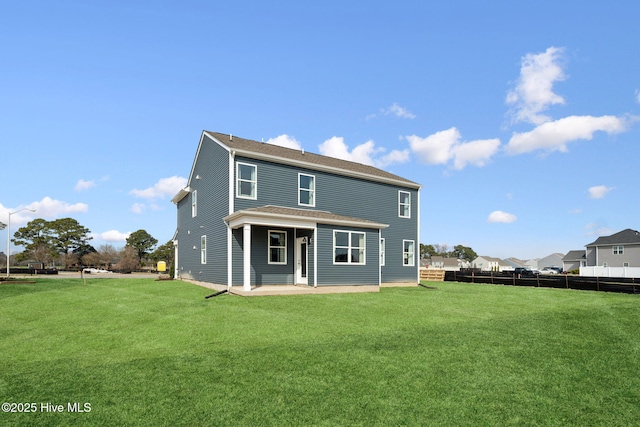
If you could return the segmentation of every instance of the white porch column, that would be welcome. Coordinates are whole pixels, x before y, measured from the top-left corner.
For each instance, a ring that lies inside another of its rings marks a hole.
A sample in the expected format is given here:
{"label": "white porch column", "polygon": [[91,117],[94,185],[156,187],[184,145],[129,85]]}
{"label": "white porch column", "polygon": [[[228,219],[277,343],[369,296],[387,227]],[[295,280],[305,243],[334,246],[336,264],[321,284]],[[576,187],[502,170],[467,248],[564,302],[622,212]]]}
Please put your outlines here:
{"label": "white porch column", "polygon": [[250,281],[251,273],[251,224],[244,224],[243,229],[243,290],[246,291],[251,291],[251,279]]}

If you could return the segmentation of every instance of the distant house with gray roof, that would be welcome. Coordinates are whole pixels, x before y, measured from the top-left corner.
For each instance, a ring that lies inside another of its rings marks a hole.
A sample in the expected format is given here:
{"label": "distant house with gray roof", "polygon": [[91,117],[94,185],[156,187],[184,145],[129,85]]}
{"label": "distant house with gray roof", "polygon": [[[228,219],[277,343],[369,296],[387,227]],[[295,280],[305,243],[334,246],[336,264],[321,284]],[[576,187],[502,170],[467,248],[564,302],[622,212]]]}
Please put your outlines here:
{"label": "distant house with gray roof", "polygon": [[632,229],[626,229],[609,236],[601,236],[593,242],[586,245],[586,266],[619,267],[640,267],[640,233]]}
{"label": "distant house with gray roof", "polygon": [[578,269],[582,267],[586,266],[586,250],[571,250],[563,257],[562,262],[563,271],[567,272]]}

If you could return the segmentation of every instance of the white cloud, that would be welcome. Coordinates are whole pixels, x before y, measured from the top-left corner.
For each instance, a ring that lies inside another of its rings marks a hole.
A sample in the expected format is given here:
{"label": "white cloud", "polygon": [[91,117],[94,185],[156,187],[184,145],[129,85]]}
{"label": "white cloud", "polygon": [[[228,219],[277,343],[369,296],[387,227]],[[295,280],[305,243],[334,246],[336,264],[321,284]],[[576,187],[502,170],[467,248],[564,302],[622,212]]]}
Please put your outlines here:
{"label": "white cloud", "polygon": [[437,132],[424,138],[415,135],[407,136],[411,149],[418,157],[421,162],[429,164],[445,164],[452,160],[454,169],[462,169],[468,164],[472,164],[478,166],[484,166],[498,150],[500,146],[500,139],[477,140],[466,142],[461,142],[461,136],[459,131],[454,127],[446,130]]}
{"label": "white cloud", "polygon": [[137,198],[153,199],[169,197],[173,197],[178,191],[186,186],[187,182],[187,178],[176,176],[165,178],[163,178],[151,187],[142,190],[134,189],[129,192]]}
{"label": "white cloud", "polygon": [[459,170],[464,168],[468,163],[479,167],[484,166],[498,149],[500,145],[500,139],[488,139],[486,140],[477,140],[453,146],[454,168]]}
{"label": "white cloud", "polygon": [[563,48],[550,47],[543,53],[526,55],[522,58],[520,74],[516,87],[507,94],[506,103],[514,106],[512,112],[514,122],[527,122],[539,125],[551,119],[547,116],[542,114],[550,105],[565,104],[564,98],[553,92],[553,84],[566,78],[562,68],[558,63],[563,59]]}
{"label": "white cloud", "polygon": [[394,102],[390,107],[382,110],[383,115],[392,115],[401,118],[414,119],[416,116],[405,108],[401,106]]}
{"label": "white cloud", "polygon": [[611,191],[616,187],[606,187],[605,185],[601,185],[599,186],[593,186],[588,189],[589,195],[589,197],[595,199],[599,199],[603,198]]}
{"label": "white cloud", "polygon": [[36,217],[36,213],[33,213],[27,210],[19,211],[26,207],[21,206],[14,208],[7,208],[0,204],[0,222],[6,226],[9,221],[9,212],[17,212],[11,215],[11,227],[13,231],[15,226],[20,226],[27,223],[35,217]]}
{"label": "white cloud", "polygon": [[364,120],[371,120],[376,118],[380,115],[387,116],[394,116],[400,118],[413,119],[417,116],[405,108],[401,106],[394,102],[392,105],[386,108],[380,109],[380,114],[371,114],[366,116]]}
{"label": "white cloud", "polygon": [[544,123],[529,132],[519,133],[514,133],[506,147],[507,154],[520,154],[538,150],[556,151],[567,152],[566,143],[581,139],[591,140],[595,132],[602,131],[611,134],[625,131],[627,127],[627,120],[613,116],[570,116],[558,120]]}
{"label": "white cloud", "polygon": [[636,89],[635,92],[635,96],[636,102],[640,103],[640,90],[638,89]]}
{"label": "white cloud", "polygon": [[35,209],[38,217],[50,218],[54,218],[61,215],[65,215],[71,213],[79,213],[88,211],[88,205],[84,203],[68,204],[70,203],[52,199],[47,196],[40,201],[31,203],[27,207],[31,209]]}
{"label": "white cloud", "polygon": [[90,189],[96,185],[94,181],[85,181],[84,179],[80,179],[77,183],[74,189],[78,192]]}
{"label": "white cloud", "polygon": [[601,226],[596,223],[592,222],[585,225],[585,236],[592,237],[607,236],[613,234],[614,230],[610,228],[605,226]]}
{"label": "white cloud", "polygon": [[295,138],[285,134],[281,134],[275,138],[271,138],[266,141],[267,143],[293,149],[300,150],[302,147],[300,143]]}
{"label": "white cloud", "polygon": [[512,214],[498,210],[490,213],[487,219],[487,222],[492,223],[511,223],[517,220],[516,216]]}
{"label": "white cloud", "polygon": [[343,137],[334,136],[318,146],[320,153],[324,155],[378,167],[385,167],[394,164],[407,162],[409,159],[409,150],[394,150],[387,154],[382,155],[386,150],[382,147],[376,147],[374,141],[370,140],[357,146],[351,152],[345,142]]}
{"label": "white cloud", "polygon": [[145,204],[139,203],[134,203],[131,207],[131,211],[134,213],[138,214],[142,214],[145,210]]}
{"label": "white cloud", "polygon": [[407,149],[403,150],[393,150],[389,153],[381,157],[375,161],[376,166],[382,168],[386,167],[392,164],[396,164],[405,163],[409,161],[410,154],[410,150]]}
{"label": "white cloud", "polygon": [[110,230],[105,232],[100,233],[94,236],[104,241],[111,242],[125,242],[128,237],[130,236],[131,232],[124,233],[116,230]]}
{"label": "white cloud", "polygon": [[458,130],[454,127],[447,130],[437,132],[424,138],[414,135],[405,137],[409,142],[411,148],[414,153],[418,155],[419,159],[424,163],[431,164],[445,164],[452,158],[452,147],[458,143],[461,136]]}
{"label": "white cloud", "polygon": [[[11,219],[12,229],[14,224],[20,225],[26,223],[35,218],[56,218],[68,214],[88,212],[88,205],[83,203],[70,204],[66,202],[52,199],[48,196],[39,201],[33,202],[25,206],[20,206],[13,208],[8,208],[0,205],[0,222],[7,223],[8,221],[9,212],[17,212],[11,215]],[[35,210],[35,212],[31,212],[27,209]]]}

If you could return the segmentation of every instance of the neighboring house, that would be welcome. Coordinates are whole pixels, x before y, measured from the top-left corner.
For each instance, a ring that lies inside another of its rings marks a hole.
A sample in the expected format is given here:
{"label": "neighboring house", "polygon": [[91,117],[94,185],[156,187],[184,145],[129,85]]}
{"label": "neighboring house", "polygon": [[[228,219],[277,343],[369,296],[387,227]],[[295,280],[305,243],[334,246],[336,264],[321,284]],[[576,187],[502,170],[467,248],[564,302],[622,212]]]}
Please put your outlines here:
{"label": "neighboring house", "polygon": [[525,263],[524,267],[534,270],[539,270],[539,263],[538,265],[539,258],[533,258],[535,259],[530,259],[525,261]]}
{"label": "neighboring house", "polygon": [[512,266],[501,259],[493,257],[485,256],[478,256],[471,264],[473,268],[478,268],[482,271],[500,271],[512,269],[514,268]]}
{"label": "neighboring house", "polygon": [[445,257],[441,256],[432,256],[430,263],[430,268],[437,269],[441,269],[449,271],[458,271],[461,267],[461,261],[456,258]]}
{"label": "neighboring house", "polygon": [[509,270],[513,270],[511,269],[526,267],[526,261],[525,261],[512,257],[505,259],[502,261],[507,264],[510,267]]}
{"label": "neighboring house", "polygon": [[548,267],[561,267],[563,264],[563,260],[564,254],[558,253],[554,253],[538,260],[537,263],[538,269],[542,270],[543,268]]}
{"label": "neighboring house", "polygon": [[339,285],[379,285],[386,282],[415,284],[419,279],[419,184],[374,167],[214,132],[203,131],[187,184],[172,200],[177,206],[177,229],[174,237],[176,277],[230,286],[241,286],[248,292],[253,286],[290,284],[316,286]]}
{"label": "neighboring house", "polygon": [[563,257],[562,262],[563,271],[567,272],[578,269],[582,267],[586,266],[586,250],[571,250]]}
{"label": "neighboring house", "polygon": [[586,245],[586,266],[611,267],[640,267],[640,234],[637,230],[626,229],[609,236],[602,236],[593,242]]}

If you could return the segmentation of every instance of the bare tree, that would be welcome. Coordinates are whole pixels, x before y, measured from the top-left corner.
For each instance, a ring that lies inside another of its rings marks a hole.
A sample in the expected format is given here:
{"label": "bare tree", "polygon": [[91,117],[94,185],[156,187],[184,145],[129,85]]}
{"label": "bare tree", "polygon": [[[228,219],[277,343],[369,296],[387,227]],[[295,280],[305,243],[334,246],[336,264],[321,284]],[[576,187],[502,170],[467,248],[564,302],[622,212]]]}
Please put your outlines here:
{"label": "bare tree", "polygon": [[106,269],[110,269],[113,265],[117,263],[119,259],[119,255],[117,250],[113,246],[109,244],[99,246],[98,252],[100,255],[100,262]]}
{"label": "bare tree", "polygon": [[101,258],[99,253],[97,252],[93,252],[83,255],[82,257],[82,261],[83,265],[88,266],[94,266],[96,267],[100,265]]}
{"label": "bare tree", "polygon": [[446,256],[448,255],[450,251],[450,247],[446,244],[434,244],[433,246],[438,255],[442,256]]}
{"label": "bare tree", "polygon": [[140,262],[137,250],[131,246],[127,246],[122,250],[120,252],[120,259],[117,265],[117,269],[124,271],[132,271],[138,269],[140,266]]}

